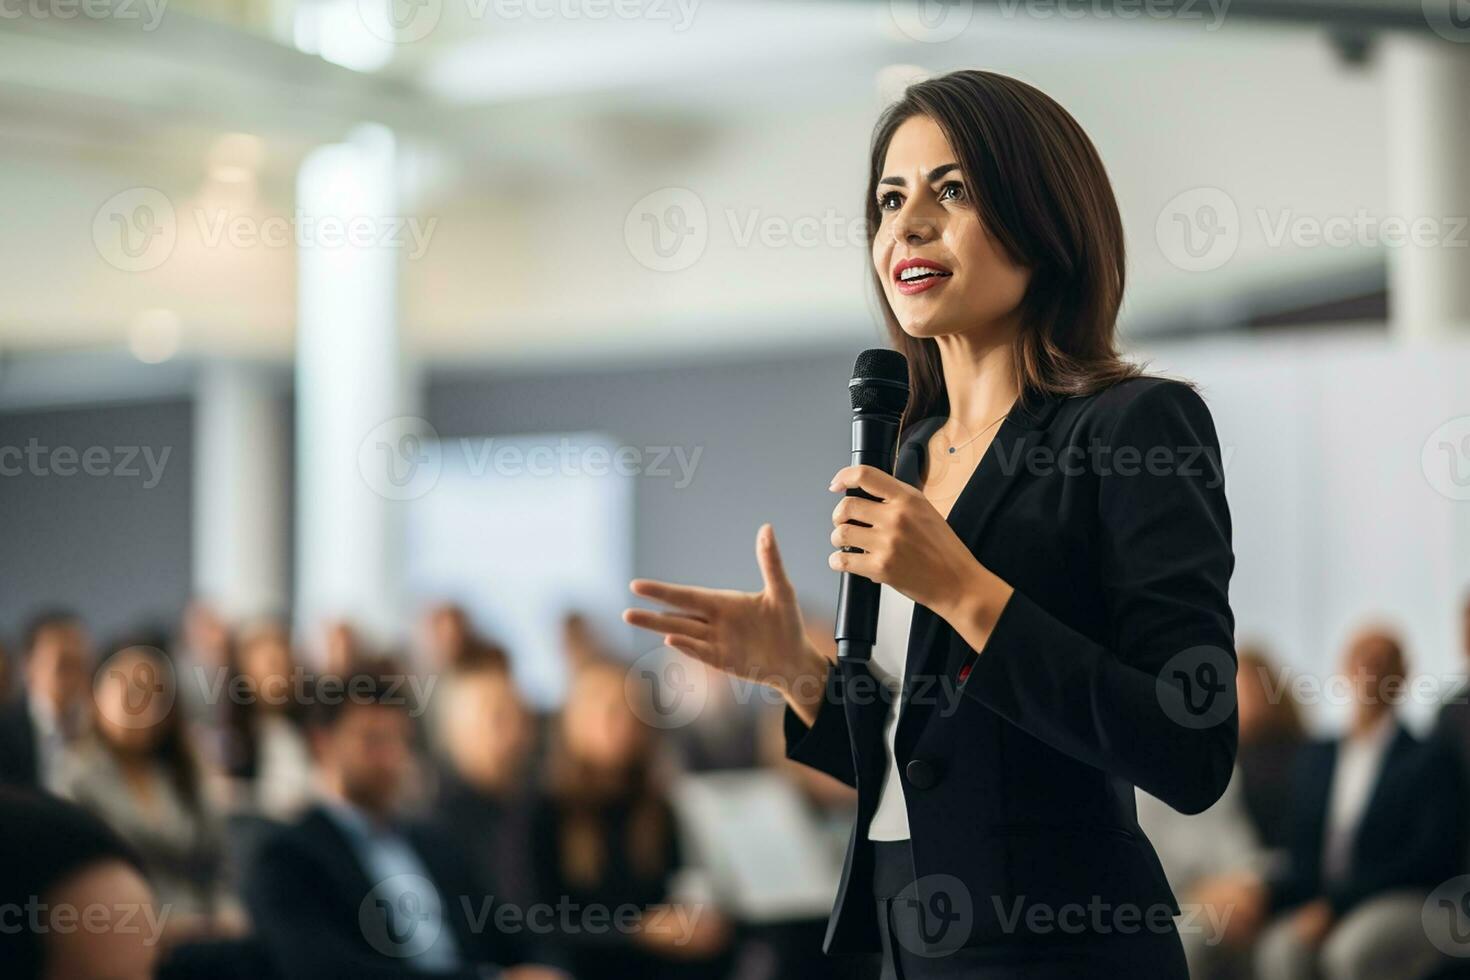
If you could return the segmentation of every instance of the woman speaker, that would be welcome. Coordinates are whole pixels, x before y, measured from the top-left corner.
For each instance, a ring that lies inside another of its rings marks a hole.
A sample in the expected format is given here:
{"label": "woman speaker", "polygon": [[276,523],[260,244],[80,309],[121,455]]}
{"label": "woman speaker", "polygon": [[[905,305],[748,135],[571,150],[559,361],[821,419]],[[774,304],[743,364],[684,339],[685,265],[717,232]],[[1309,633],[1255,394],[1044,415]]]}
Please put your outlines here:
{"label": "woman speaker", "polygon": [[831,567],[881,583],[878,638],[869,661],[826,661],[809,642],[769,524],[760,528],[755,547],[765,586],[754,594],[635,579],[631,591],[664,607],[626,611],[627,622],[663,634],[666,644],[727,672],[774,686],[785,696],[787,754],[858,788],[858,814],[825,944],[828,952],[881,951],[890,977],[1186,978],[1173,893],[1135,815],[1135,786],[1188,814],[1208,808],[1226,788],[1235,755],[1233,616],[1226,596],[1234,561],[1218,440],[1207,407],[1188,383],[1148,376],[1118,355],[1115,321],[1124,289],[1124,236],[1109,180],[1093,144],[1064,108],[1035,88],[997,73],[964,70],[916,83],[879,118],[872,144],[866,210],[872,272],[893,347],[907,357],[909,386],[894,474],[859,465],[835,473]]}

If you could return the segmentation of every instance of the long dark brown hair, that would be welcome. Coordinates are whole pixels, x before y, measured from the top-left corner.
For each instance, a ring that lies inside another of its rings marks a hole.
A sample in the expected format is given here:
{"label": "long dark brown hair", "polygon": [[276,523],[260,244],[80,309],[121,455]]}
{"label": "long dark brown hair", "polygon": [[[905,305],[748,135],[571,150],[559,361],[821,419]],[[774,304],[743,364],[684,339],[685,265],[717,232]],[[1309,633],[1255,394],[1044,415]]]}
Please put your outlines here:
{"label": "long dark brown hair", "polygon": [[[668,866],[670,837],[674,833],[666,797],[655,767],[656,746],[649,730],[640,720],[638,744],[622,769],[608,771],[571,752],[563,730],[553,742],[548,768],[547,789],[560,814],[559,850],[561,869],[567,880],[591,887],[601,883],[610,863],[609,847],[622,847],[634,872],[650,880],[673,869]],[[625,670],[595,655],[581,663],[578,670],[584,675],[600,672],[621,685]],[[628,815],[625,838],[618,842],[605,837],[608,810],[626,806]],[[564,710],[577,711],[575,688]]]}
{"label": "long dark brown hair", "polygon": [[[150,759],[161,767],[187,807],[197,813],[204,808],[201,765],[192,743],[180,696],[175,696],[170,702],[164,715],[157,724],[156,739],[147,752]],[[177,669],[172,657],[167,653],[168,641],[163,635],[145,633],[113,641],[107,648],[118,653],[126,651],[135,652],[151,661],[156,669],[171,677],[178,677]],[[108,657],[94,666],[94,685],[110,670],[113,657]],[[119,750],[111,741],[103,737],[100,744],[105,751],[116,754]]]}
{"label": "long dark brown hair", "polygon": [[[933,119],[954,149],[984,227],[1015,263],[1030,269],[1031,276],[1019,309],[1021,330],[1015,350],[1016,381],[1023,397],[1041,393],[1064,396],[1091,393],[1141,373],[1140,367],[1122,359],[1116,345],[1116,319],[1125,283],[1125,251],[1121,220],[1106,171],[1090,139],[1067,111],[1043,92],[1014,78],[981,70],[961,70],[909,85],[901,99],[886,109],[874,129],[865,210],[870,253],[882,219],[876,194],[888,147],[899,125],[917,115]],[[908,358],[911,390],[905,421],[947,414],[949,407],[937,342],[932,338],[913,338],[903,331],[886,299],[877,269],[871,272],[892,345]]]}

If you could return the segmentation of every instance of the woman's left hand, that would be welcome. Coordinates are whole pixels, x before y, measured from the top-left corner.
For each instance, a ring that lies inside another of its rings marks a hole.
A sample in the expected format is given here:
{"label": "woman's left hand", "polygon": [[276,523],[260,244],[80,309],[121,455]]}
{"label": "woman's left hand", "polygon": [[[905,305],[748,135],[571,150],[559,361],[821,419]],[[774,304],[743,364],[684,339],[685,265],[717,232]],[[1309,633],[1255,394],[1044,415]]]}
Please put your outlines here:
{"label": "woman's left hand", "polygon": [[838,471],[828,489],[843,492],[854,487],[880,499],[871,501],[857,496],[844,496],[833,511],[832,545],[861,548],[863,553],[836,551],[828,559],[833,570],[852,572],[892,587],[950,621],[965,605],[978,601],[997,609],[1003,606],[1011,591],[1007,584],[980,564],[946,520],[918,489],[872,466],[849,466]]}

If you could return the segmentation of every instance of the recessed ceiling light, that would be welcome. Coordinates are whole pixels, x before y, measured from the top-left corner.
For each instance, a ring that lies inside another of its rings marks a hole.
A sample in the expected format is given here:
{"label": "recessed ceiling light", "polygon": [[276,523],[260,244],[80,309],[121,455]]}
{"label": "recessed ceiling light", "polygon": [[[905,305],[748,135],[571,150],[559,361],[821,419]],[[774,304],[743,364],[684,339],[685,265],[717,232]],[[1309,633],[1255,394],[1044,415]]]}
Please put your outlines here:
{"label": "recessed ceiling light", "polygon": [[134,318],[128,331],[128,345],[133,356],[143,363],[154,364],[169,360],[178,352],[181,340],[181,320],[176,312],[166,309],[150,309],[139,312]]}

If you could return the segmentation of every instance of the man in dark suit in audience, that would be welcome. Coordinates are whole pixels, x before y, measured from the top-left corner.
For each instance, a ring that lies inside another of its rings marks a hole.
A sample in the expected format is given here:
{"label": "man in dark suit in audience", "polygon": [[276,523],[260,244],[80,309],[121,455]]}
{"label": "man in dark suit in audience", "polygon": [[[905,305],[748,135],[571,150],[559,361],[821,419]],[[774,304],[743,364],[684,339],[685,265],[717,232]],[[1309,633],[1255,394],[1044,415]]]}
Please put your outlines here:
{"label": "man in dark suit in audience", "polygon": [[1457,873],[1464,846],[1460,771],[1453,757],[1436,742],[1420,742],[1398,723],[1394,704],[1404,696],[1405,657],[1395,636],[1377,629],[1360,632],[1349,645],[1344,670],[1355,700],[1348,732],[1336,740],[1310,743],[1299,754],[1288,866],[1267,883],[1269,908],[1281,915],[1260,940],[1256,960],[1258,980],[1411,980],[1422,976],[1441,958],[1425,934],[1420,915],[1428,892]]}
{"label": "man in dark suit in audience", "polygon": [[90,689],[91,667],[87,635],[78,617],[64,610],[51,610],[35,616],[25,633],[18,690],[0,709],[0,784],[30,788],[55,789],[66,753],[85,727]]}
{"label": "man in dark suit in audience", "polygon": [[[1461,684],[1439,709],[1433,734],[1434,739],[1441,742],[1453,750],[1466,776],[1466,780],[1470,783],[1470,684]],[[1470,594],[1467,594],[1461,608],[1460,629],[1462,653],[1465,659],[1465,666],[1470,667]]]}
{"label": "man in dark suit in audience", "polygon": [[413,720],[406,699],[388,676],[363,673],[324,681],[314,697],[311,738],[323,781],[324,799],[291,826],[265,841],[247,871],[243,894],[257,930],[281,973],[289,980],[365,980],[435,976],[478,980],[492,976],[507,980],[564,979],[560,972],[539,967],[514,967],[523,935],[503,933],[497,907],[470,874],[468,861],[445,842],[404,826],[394,816],[412,761]]}

